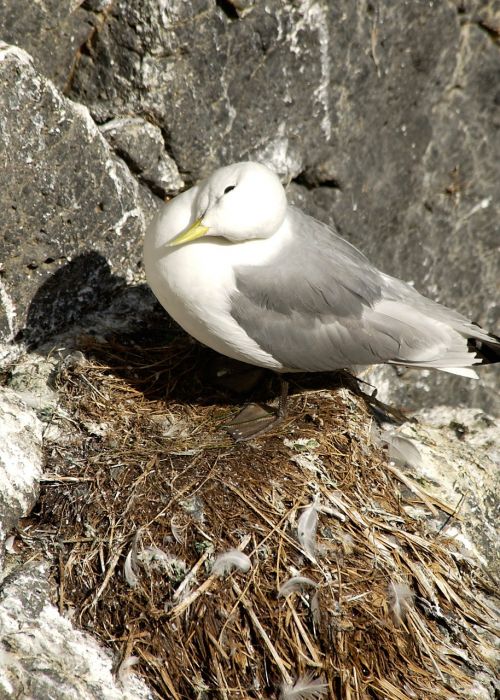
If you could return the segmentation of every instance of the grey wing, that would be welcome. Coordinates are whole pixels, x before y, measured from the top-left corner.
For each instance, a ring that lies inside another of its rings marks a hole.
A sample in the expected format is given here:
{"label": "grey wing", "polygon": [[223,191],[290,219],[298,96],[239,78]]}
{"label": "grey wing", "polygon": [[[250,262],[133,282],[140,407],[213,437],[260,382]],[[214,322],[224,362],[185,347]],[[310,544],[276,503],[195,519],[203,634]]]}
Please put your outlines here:
{"label": "grey wing", "polygon": [[294,233],[293,238],[274,260],[261,267],[241,266],[235,270],[237,292],[233,295],[231,313],[251,338],[289,370],[314,371],[328,371],[352,366],[388,362],[434,366],[462,366],[470,363],[466,345],[455,340],[463,340],[462,329],[447,327],[450,321],[469,330],[472,326],[461,316],[423,297],[405,283],[385,275],[369,263],[365,256],[325,225],[290,207],[289,214]]}

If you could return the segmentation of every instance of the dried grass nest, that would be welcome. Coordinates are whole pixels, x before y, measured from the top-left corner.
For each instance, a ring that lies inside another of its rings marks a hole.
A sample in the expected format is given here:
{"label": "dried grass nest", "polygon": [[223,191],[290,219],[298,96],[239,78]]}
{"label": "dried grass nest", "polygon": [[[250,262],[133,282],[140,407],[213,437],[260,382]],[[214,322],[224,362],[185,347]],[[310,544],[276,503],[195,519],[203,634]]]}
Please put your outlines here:
{"label": "dried grass nest", "polygon": [[79,361],[67,362],[57,378],[61,404],[46,435],[46,473],[37,509],[20,532],[24,542],[54,556],[59,609],[117,653],[116,671],[125,683],[130,670],[143,676],[157,698],[333,698],[341,700],[474,697],[476,674],[492,673],[494,615],[490,606],[492,585],[477,566],[460,554],[457,543],[429,529],[425,520],[412,518],[408,505],[438,509],[447,519],[453,515],[445,505],[407,488],[409,480],[388,464],[386,453],[371,441],[373,416],[360,396],[345,388],[299,394],[291,400],[290,420],[273,434],[248,443],[234,444],[219,427],[235,408],[225,396],[202,385],[206,353],[184,339],[158,348],[135,342],[98,341],[84,339]]}

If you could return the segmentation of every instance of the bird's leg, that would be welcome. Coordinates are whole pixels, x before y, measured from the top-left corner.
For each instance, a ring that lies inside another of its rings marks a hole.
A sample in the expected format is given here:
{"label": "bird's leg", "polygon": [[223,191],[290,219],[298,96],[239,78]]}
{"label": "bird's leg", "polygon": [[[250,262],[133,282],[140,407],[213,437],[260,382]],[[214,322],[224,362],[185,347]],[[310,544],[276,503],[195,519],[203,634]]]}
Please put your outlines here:
{"label": "bird's leg", "polygon": [[287,413],[289,383],[284,379],[280,376],[279,378],[280,382],[280,395],[277,414],[278,418],[282,419],[286,417]]}
{"label": "bird's leg", "polygon": [[287,414],[288,382],[280,377],[280,395],[277,411],[265,406],[258,404],[249,404],[238,413],[232,421],[224,426],[229,433],[237,442],[247,440],[261,435],[280,424]]}

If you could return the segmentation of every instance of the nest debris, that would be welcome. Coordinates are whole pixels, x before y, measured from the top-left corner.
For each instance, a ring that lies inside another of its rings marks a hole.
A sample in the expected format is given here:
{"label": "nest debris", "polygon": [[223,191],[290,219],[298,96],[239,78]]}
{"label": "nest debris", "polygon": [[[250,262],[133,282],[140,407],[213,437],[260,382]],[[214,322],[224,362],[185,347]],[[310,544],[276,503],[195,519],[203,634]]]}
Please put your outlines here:
{"label": "nest debris", "polygon": [[[370,441],[372,417],[365,402],[348,389],[312,392],[292,397],[289,423],[251,443],[233,444],[220,427],[235,408],[225,394],[205,387],[202,376],[207,352],[184,340],[150,348],[147,343],[85,340],[81,341],[85,358],[62,369],[57,381],[62,403],[46,436],[46,473],[36,511],[22,523],[18,535],[25,546],[53,557],[59,609],[117,653],[116,671],[125,683],[129,669],[143,676],[157,698],[284,698],[331,697],[339,700],[473,697],[475,676],[493,665],[494,615],[490,607],[491,584],[475,564],[460,555],[456,542],[429,531],[425,522],[412,518],[406,505],[446,510],[446,506],[405,487],[382,450]],[[237,549],[249,558],[252,567],[245,572],[234,566],[212,572],[215,556]],[[308,541],[297,535],[299,521],[309,523]]]}

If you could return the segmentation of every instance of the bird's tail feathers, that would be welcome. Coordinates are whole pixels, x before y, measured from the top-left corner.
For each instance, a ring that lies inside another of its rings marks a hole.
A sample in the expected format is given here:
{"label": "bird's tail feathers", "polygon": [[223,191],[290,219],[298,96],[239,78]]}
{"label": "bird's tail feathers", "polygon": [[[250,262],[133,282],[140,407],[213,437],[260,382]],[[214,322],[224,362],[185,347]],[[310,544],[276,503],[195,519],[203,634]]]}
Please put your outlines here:
{"label": "bird's tail feathers", "polygon": [[474,353],[478,364],[490,364],[500,362],[500,338],[492,334],[485,339],[484,337],[479,338],[475,337],[466,339],[469,352]]}
{"label": "bird's tail feathers", "polygon": [[439,370],[452,374],[472,379],[479,379],[479,375],[471,368],[458,368],[440,367]]}
{"label": "bird's tail feathers", "polygon": [[467,348],[449,351],[448,353],[439,359],[420,361],[393,362],[393,364],[400,364],[411,367],[426,368],[430,368],[460,376],[477,380],[479,376],[471,366],[478,366],[500,362],[500,340],[496,336],[490,335],[487,341],[482,338],[472,337],[467,338]]}
{"label": "bird's tail feathers", "polygon": [[431,369],[445,372],[463,377],[477,380],[479,377],[477,373],[470,367],[445,367],[435,363],[403,362],[390,361],[389,364],[404,366],[411,368],[426,369]]}
{"label": "bird's tail feathers", "polygon": [[[396,330],[401,327],[406,333],[400,333],[400,337],[410,338],[410,342],[400,346],[402,354],[390,362],[411,367],[430,368],[469,378],[478,379],[478,375],[471,367],[500,361],[500,338],[483,330],[479,325],[471,322],[456,312],[450,310],[415,293],[411,300],[414,304],[413,308],[404,300],[383,300],[376,305],[376,311],[391,319],[393,324],[397,324]],[[414,336],[416,329],[418,339],[427,338],[427,344],[411,342],[415,339],[408,332],[410,318]]]}

